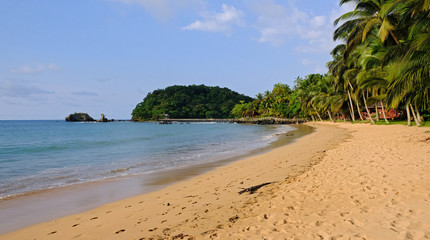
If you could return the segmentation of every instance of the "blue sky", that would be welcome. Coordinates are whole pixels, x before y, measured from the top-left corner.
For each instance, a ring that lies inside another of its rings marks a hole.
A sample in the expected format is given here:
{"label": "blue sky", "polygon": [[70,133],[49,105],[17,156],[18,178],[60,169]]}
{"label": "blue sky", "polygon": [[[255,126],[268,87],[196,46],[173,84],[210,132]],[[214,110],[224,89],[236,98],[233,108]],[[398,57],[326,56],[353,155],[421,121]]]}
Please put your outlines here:
{"label": "blue sky", "polygon": [[333,20],[351,8],[347,6],[338,7],[338,0],[243,0],[221,1],[197,0],[83,0],[69,1],[47,0],[5,0],[0,2],[0,120],[15,119],[62,119],[72,112],[86,112],[97,119],[103,112],[108,118],[129,119],[132,110],[149,92],[172,85],[201,84],[226,87],[253,97],[258,93],[271,89],[273,85],[280,82],[292,85],[297,76],[304,76],[311,73],[326,73],[325,63],[330,60],[329,52],[336,44],[332,42]]}

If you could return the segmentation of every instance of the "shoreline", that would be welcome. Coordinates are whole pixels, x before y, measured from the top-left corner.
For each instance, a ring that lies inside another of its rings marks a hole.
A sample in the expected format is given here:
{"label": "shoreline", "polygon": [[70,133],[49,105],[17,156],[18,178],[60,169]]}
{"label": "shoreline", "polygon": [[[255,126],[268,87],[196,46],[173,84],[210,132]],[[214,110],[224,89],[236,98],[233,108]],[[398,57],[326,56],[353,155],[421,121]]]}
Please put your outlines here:
{"label": "shoreline", "polygon": [[[256,156],[233,162],[225,166],[221,166],[216,169],[189,179],[166,187],[160,190],[111,203],[102,206],[82,213],[71,215],[52,221],[38,224],[0,236],[0,239],[9,239],[58,238],[68,239],[79,235],[84,239],[102,239],[101,232],[88,232],[84,230],[95,226],[75,227],[85,225],[85,222],[92,224],[100,223],[102,217],[114,217],[115,221],[107,220],[107,229],[102,228],[102,232],[111,233],[109,225],[126,216],[118,216],[115,214],[130,214],[130,210],[136,213],[146,210],[150,211],[147,216],[150,226],[146,231],[153,236],[163,235],[163,230],[158,226],[164,219],[168,205],[175,211],[172,216],[172,225],[183,221],[190,223],[189,214],[195,214],[194,210],[206,212],[208,207],[218,217],[227,214],[231,215],[234,208],[231,208],[230,203],[241,204],[242,198],[236,199],[237,193],[244,187],[248,187],[270,181],[282,181],[287,177],[303,173],[313,161],[319,160],[313,158],[316,154],[330,146],[334,138],[343,134],[344,130],[329,126],[323,128],[319,128],[311,134],[301,137],[292,144],[286,145]],[[62,232],[67,235],[59,236],[59,230],[46,230],[51,227],[58,228],[59,221],[65,224],[59,228],[73,230],[80,229],[88,233],[76,234],[72,232]],[[138,219],[131,218],[134,222],[129,224],[134,225],[138,222],[144,222],[139,215]],[[272,162],[274,158],[276,162],[268,164],[260,159],[268,158]],[[136,238],[126,234],[120,237],[124,239]],[[288,162],[285,158],[285,152],[290,153]],[[106,238],[117,237],[115,230],[112,236]],[[143,207],[140,211],[132,207]],[[192,210],[189,212],[181,212],[186,209]],[[216,212],[212,204],[217,205]],[[263,169],[265,174],[258,173]],[[187,206],[178,207],[178,204]],[[328,141],[320,141],[324,138]],[[288,173],[284,172],[287,168]],[[35,233],[40,230],[40,233]]]}
{"label": "shoreline", "polygon": [[90,210],[102,205],[139,195],[145,194],[159,190],[167,186],[186,180],[230,163],[255,155],[260,154],[293,142],[298,138],[313,131],[312,127],[299,125],[300,126],[294,126],[295,130],[289,131],[287,135],[281,134],[276,141],[272,142],[269,146],[253,150],[246,154],[234,157],[230,157],[215,161],[185,165],[169,169],[160,170],[149,173],[107,179],[100,181],[96,181],[37,191],[6,199],[0,200],[0,220],[3,224],[0,227],[0,235],[36,224],[41,222],[50,221],[54,219]]}
{"label": "shoreline", "polygon": [[[295,142],[260,155],[249,157],[154,192],[111,203],[89,211],[42,223],[1,236],[0,239],[196,239],[282,239],[286,238],[315,239],[430,239],[430,161],[430,131],[422,128],[410,128],[398,125],[384,126],[373,126],[365,124],[312,123],[316,131],[299,139]],[[246,193],[239,195],[240,190],[265,183],[271,183],[260,188],[253,194]]]}

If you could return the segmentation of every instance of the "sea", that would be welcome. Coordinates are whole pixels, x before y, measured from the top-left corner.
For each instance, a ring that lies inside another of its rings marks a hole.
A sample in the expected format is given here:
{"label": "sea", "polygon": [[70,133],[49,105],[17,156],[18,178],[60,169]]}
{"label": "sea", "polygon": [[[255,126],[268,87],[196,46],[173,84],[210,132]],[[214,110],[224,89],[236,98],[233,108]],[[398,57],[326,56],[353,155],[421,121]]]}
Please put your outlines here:
{"label": "sea", "polygon": [[283,134],[296,129],[290,125],[248,125],[221,123],[161,124],[154,123],[120,122],[97,123],[89,122],[68,122],[60,120],[24,121],[0,121],[0,200],[5,200],[34,192],[74,185],[137,175],[153,174],[159,171],[170,169],[181,168],[198,164],[220,161],[234,157],[239,157],[266,148],[275,142]]}

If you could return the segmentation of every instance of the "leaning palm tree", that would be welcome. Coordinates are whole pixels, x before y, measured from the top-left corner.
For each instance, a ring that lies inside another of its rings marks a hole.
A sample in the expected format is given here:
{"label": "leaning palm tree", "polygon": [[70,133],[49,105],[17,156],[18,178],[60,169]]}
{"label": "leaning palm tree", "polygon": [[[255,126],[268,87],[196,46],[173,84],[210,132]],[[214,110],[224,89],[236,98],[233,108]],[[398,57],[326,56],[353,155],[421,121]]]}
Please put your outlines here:
{"label": "leaning palm tree", "polygon": [[339,44],[332,50],[331,54],[333,58],[333,61],[328,62],[327,65],[330,74],[334,76],[334,86],[339,93],[342,88],[347,95],[349,100],[348,105],[349,103],[349,108],[352,121],[355,121],[355,112],[354,108],[353,99],[355,101],[357,106],[357,110],[361,118],[362,118],[359,110],[358,101],[352,97],[352,93],[354,90],[354,85],[353,79],[345,78],[345,74],[351,67],[351,66],[344,57],[344,53],[346,48],[346,44]]}
{"label": "leaning palm tree", "polygon": [[409,117],[411,111],[417,126],[421,124],[419,110],[421,108],[425,109],[429,107],[430,69],[428,65],[430,61],[430,21],[429,17],[430,9],[430,2],[421,0],[413,0],[409,1],[395,1],[396,7],[402,6],[401,24],[408,29],[408,35],[404,42],[401,43],[399,47],[396,46],[388,57],[395,60],[394,65],[396,70],[391,73],[391,83],[388,90],[387,98],[395,108],[403,101]]}
{"label": "leaning palm tree", "polygon": [[361,70],[357,77],[358,83],[359,86],[364,89],[372,89],[372,97],[367,100],[371,101],[375,103],[377,121],[378,119],[378,104],[380,104],[382,109],[382,114],[386,123],[389,124],[385,113],[384,104],[385,99],[386,95],[386,90],[389,84],[388,76],[388,72],[392,72],[391,71],[390,65],[386,66],[383,61],[386,54],[390,47],[385,46],[379,38],[375,36],[370,36],[363,45],[360,60]]}
{"label": "leaning palm tree", "polygon": [[365,42],[370,33],[377,31],[377,35],[383,42],[388,41],[392,41],[396,44],[400,43],[397,35],[395,26],[397,25],[397,14],[396,8],[388,4],[391,1],[381,0],[341,0],[340,5],[351,2],[357,3],[356,4],[355,10],[344,14],[334,21],[336,27],[340,22],[344,22],[335,31],[333,36],[335,40],[342,40],[346,41],[345,58],[358,46]]}
{"label": "leaning palm tree", "polygon": [[[351,100],[356,101],[357,109],[359,109],[358,94],[363,97],[363,103],[370,117],[367,102],[375,101],[383,107],[388,105],[392,107],[404,107],[408,115],[408,122],[412,114],[418,126],[420,122],[420,109],[429,109],[430,89],[430,69],[429,65],[430,59],[430,0],[340,0],[340,4],[355,3],[355,9],[341,16],[335,21],[335,25],[339,25],[334,34],[334,40],[341,40],[345,43],[338,46],[332,52],[333,60],[327,64],[329,71],[335,78],[335,86],[337,90],[344,89],[349,99],[348,108],[353,119],[354,105]],[[314,100],[320,104],[329,100],[323,98],[324,94],[314,94]],[[308,104],[313,107],[314,111],[321,110]],[[382,114],[385,115],[385,109],[382,109]],[[316,106],[324,109],[323,105]]]}
{"label": "leaning palm tree", "polygon": [[329,117],[330,121],[334,122],[331,111],[331,106],[330,97],[333,95],[334,89],[332,76],[325,75],[314,85],[313,92],[310,94],[314,97],[311,100],[312,104],[316,106],[316,108],[317,108],[323,112],[327,112],[327,113]]}
{"label": "leaning palm tree", "polygon": [[318,74],[310,74],[303,79],[298,79],[296,80],[297,88],[297,94],[301,102],[302,110],[305,112],[309,113],[309,115],[313,118],[313,114],[317,115],[318,118],[321,122],[322,120],[321,116],[317,108],[316,102],[313,98],[317,92],[316,84],[322,79],[322,75]]}

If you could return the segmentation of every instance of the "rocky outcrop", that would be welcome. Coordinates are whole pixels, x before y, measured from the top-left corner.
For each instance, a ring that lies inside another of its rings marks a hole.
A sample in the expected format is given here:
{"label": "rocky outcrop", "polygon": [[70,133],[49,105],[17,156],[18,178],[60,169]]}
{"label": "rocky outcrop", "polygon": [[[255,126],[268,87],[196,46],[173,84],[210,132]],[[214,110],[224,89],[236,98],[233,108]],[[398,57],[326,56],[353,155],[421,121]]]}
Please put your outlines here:
{"label": "rocky outcrop", "polygon": [[115,121],[112,119],[110,120],[106,118],[104,114],[101,114],[101,116],[100,120],[96,121],[99,122],[106,122]]}
{"label": "rocky outcrop", "polygon": [[93,118],[86,113],[75,113],[73,114],[69,114],[65,119],[66,121],[71,122],[83,122],[96,121]]}
{"label": "rocky outcrop", "polygon": [[104,114],[101,114],[101,118],[98,120],[93,119],[93,118],[86,113],[76,113],[72,114],[69,114],[65,119],[66,121],[71,122],[111,122],[116,121],[113,119],[107,119]]}

